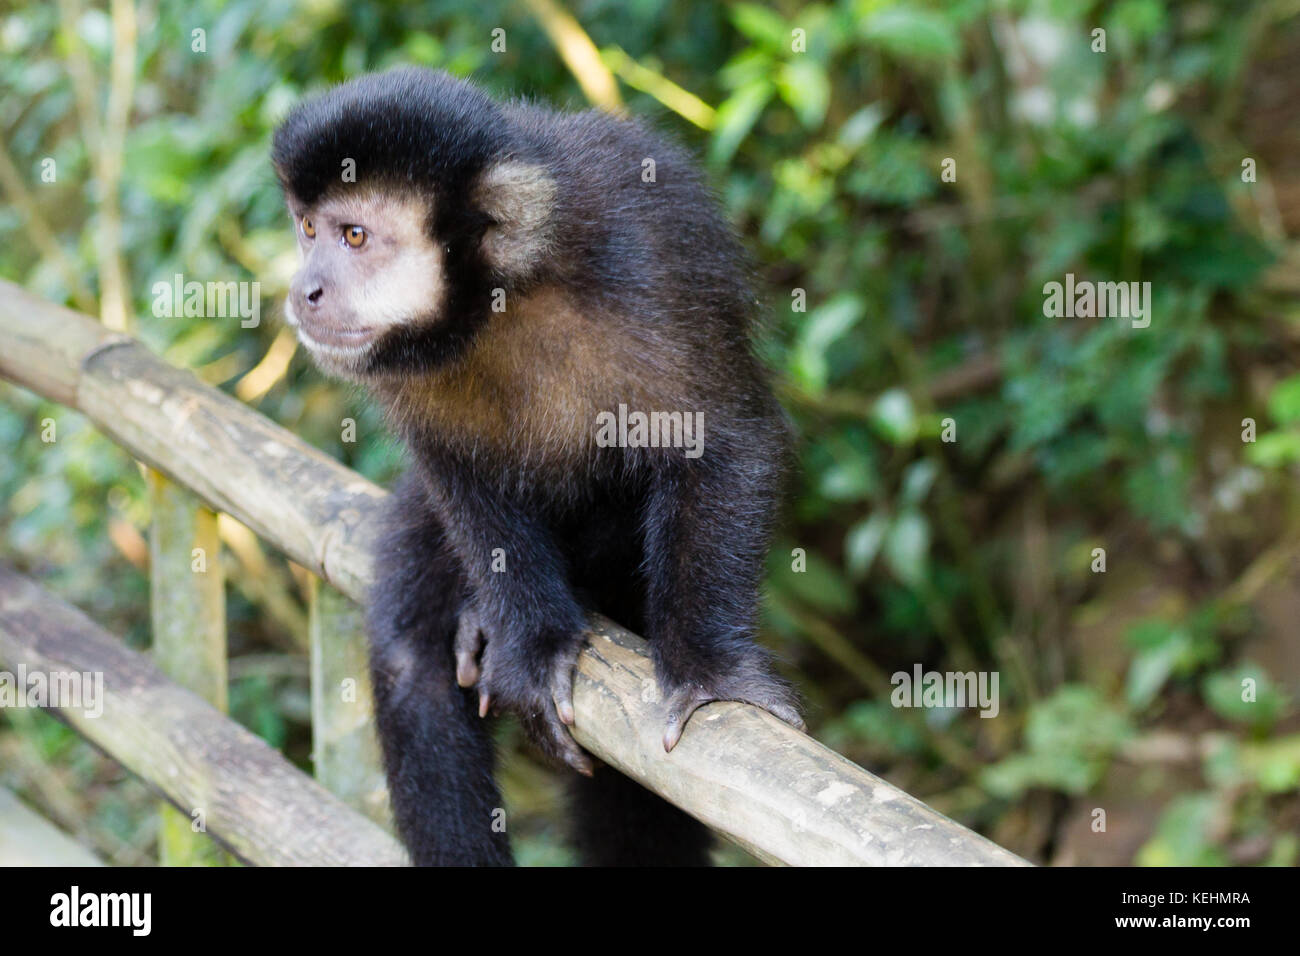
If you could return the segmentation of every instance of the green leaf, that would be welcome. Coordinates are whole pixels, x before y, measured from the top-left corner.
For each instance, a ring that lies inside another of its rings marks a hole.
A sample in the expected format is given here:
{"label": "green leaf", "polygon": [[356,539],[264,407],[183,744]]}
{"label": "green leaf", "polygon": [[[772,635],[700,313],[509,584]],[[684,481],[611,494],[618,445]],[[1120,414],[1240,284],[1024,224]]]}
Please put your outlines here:
{"label": "green leaf", "polygon": [[818,737],[826,744],[837,750],[867,747],[873,752],[883,752],[887,754],[918,754],[924,751],[926,740],[923,730],[914,722],[899,720],[897,713],[889,701],[885,700],[859,701],[850,705],[841,716],[830,721],[819,730]]}
{"label": "green leaf", "polygon": [[1180,796],[1174,799],[1161,815],[1154,837],[1139,850],[1135,862],[1142,866],[1221,866],[1228,862],[1223,852],[1215,847],[1213,833],[1220,815],[1218,801],[1213,793],[1199,793]]}
{"label": "green leaf", "polygon": [[1126,634],[1127,642],[1137,650],[1129,669],[1126,682],[1126,700],[1136,709],[1144,708],[1152,702],[1171,676],[1187,675],[1214,659],[1218,651],[1218,645],[1204,624],[1198,627],[1154,617],[1135,623]]}
{"label": "green leaf", "polygon": [[1246,747],[1243,754],[1243,764],[1248,771],[1252,772],[1260,788],[1268,793],[1284,793],[1300,789],[1300,736],[1294,735],[1282,739],[1266,741]]}
{"label": "green leaf", "polygon": [[909,445],[914,442],[919,431],[919,422],[910,396],[901,389],[896,388],[887,391],[878,398],[872,409],[871,423],[885,439],[896,445]]}
{"label": "green leaf", "polygon": [[925,581],[930,537],[929,521],[917,510],[908,510],[899,515],[889,530],[884,543],[884,557],[890,568],[902,582],[913,588],[920,588]]}
{"label": "green leaf", "polygon": [[1015,797],[1032,787],[1044,786],[1074,794],[1086,792],[1100,780],[1112,754],[1134,732],[1127,718],[1108,704],[1095,689],[1080,685],[1064,685],[1052,696],[1034,705],[1026,723],[1024,750],[986,769],[981,776],[982,786],[998,796]]}
{"label": "green leaf", "polygon": [[845,502],[860,501],[869,497],[877,486],[876,476],[871,462],[864,455],[858,454],[832,464],[822,475],[819,484],[820,493],[830,501]]}
{"label": "green leaf", "polygon": [[938,471],[936,464],[931,459],[921,459],[908,466],[903,475],[900,494],[900,500],[904,505],[917,506],[923,501],[932,486]]}
{"label": "green leaf", "polygon": [[775,560],[769,563],[772,586],[823,612],[839,615],[851,614],[856,606],[857,600],[852,588],[840,570],[814,551],[808,550],[806,557],[806,570],[799,572],[793,570],[788,560]]}
{"label": "green leaf", "polygon": [[1180,649],[1170,643],[1137,654],[1131,663],[1127,675],[1125,689],[1125,696],[1130,705],[1138,710],[1144,708],[1152,702],[1168,680],[1173,671],[1175,661],[1180,653]]}
{"label": "green leaf", "polygon": [[866,577],[880,550],[889,526],[889,514],[882,511],[874,514],[853,526],[846,535],[845,544],[846,566],[851,576],[858,579]]}
{"label": "green leaf", "polygon": [[947,19],[935,12],[908,6],[896,6],[883,9],[869,16],[863,21],[860,32],[863,37],[886,52],[903,60],[924,64],[953,59],[957,56],[960,46],[958,35]]}
{"label": "green leaf", "polygon": [[768,8],[754,4],[742,3],[733,5],[730,9],[731,19],[737,30],[756,43],[775,50],[788,50],[791,37],[790,29],[780,15]]}
{"label": "green leaf", "polygon": [[799,57],[784,64],[777,76],[777,87],[783,100],[794,109],[804,127],[810,131],[820,126],[826,115],[831,93],[830,83],[824,70],[817,62],[806,57]]}
{"label": "green leaf", "polygon": [[1261,467],[1274,468],[1300,461],[1300,432],[1285,431],[1266,434],[1259,437],[1256,442],[1247,445],[1245,454],[1247,461]]}
{"label": "green leaf", "polygon": [[861,299],[850,293],[842,293],[808,313],[791,356],[791,369],[805,390],[813,394],[819,394],[825,390],[829,374],[828,352],[832,344],[856,325],[865,310]]}
{"label": "green leaf", "polygon": [[739,145],[749,133],[774,93],[774,87],[769,81],[761,80],[744,86],[722,103],[718,109],[710,153],[711,160],[718,164],[725,164],[731,159]]}
{"label": "green leaf", "polygon": [[1300,373],[1285,379],[1274,386],[1268,400],[1269,411],[1272,418],[1280,424],[1289,424],[1300,421]]}
{"label": "green leaf", "polygon": [[179,204],[192,197],[194,186],[201,170],[201,154],[204,148],[203,133],[188,121],[165,122],[155,120],[132,131],[126,142],[124,165],[124,175],[132,186],[147,192],[149,196],[163,204]]}
{"label": "green leaf", "polygon": [[[1253,726],[1267,726],[1273,724],[1282,714],[1285,708],[1285,697],[1260,666],[1244,662],[1235,667],[1207,675],[1202,682],[1202,694],[1208,705],[1225,719]],[[1247,681],[1253,681],[1252,693],[1253,699],[1246,699]]]}

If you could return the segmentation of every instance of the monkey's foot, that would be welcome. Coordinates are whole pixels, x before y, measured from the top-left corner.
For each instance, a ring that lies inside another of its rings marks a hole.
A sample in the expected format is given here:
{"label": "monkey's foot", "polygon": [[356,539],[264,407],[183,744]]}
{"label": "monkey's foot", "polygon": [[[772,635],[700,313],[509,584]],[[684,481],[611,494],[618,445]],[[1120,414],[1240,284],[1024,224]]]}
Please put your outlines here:
{"label": "monkey's foot", "polygon": [[667,715],[663,741],[664,751],[671,752],[681,738],[687,722],[698,708],[711,702],[732,701],[754,705],[802,731],[806,729],[791,689],[777,678],[766,675],[713,682],[708,685],[697,683],[688,683],[669,695],[664,702]]}

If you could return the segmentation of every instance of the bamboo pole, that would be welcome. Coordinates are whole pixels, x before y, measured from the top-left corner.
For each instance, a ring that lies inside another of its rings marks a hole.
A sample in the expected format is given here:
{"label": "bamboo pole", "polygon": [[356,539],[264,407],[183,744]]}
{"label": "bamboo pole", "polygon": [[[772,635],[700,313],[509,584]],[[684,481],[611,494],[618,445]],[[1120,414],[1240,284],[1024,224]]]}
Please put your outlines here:
{"label": "bamboo pole", "polygon": [[[643,640],[602,619],[593,617],[593,638],[581,657],[575,687],[576,737],[590,751],[766,860],[791,864],[1024,865],[1024,861],[761,711],[743,704],[711,704],[698,711],[674,752],[665,754],[659,741],[664,717]],[[91,320],[33,297],[17,286],[0,280],[0,375],[81,409],[120,445],[196,492],[215,509],[231,513],[271,543],[353,599],[363,602],[370,576],[370,544],[383,491],[248,408],[156,358],[130,339],[109,339]]]}

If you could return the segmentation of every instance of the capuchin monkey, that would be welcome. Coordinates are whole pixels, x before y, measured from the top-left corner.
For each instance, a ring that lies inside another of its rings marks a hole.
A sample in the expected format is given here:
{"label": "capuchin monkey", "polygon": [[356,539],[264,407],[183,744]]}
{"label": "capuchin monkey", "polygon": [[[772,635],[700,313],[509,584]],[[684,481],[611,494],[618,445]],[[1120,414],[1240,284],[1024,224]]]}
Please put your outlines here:
{"label": "capuchin monkey", "polygon": [[[376,712],[396,825],[416,864],[511,864],[507,836],[492,825],[499,800],[487,714],[514,712],[544,752],[573,769],[573,841],[583,863],[595,865],[691,865],[708,863],[709,835],[702,825],[611,768],[598,768],[572,738],[574,667],[584,639],[586,609],[595,609],[648,638],[662,704],[664,749],[672,751],[693,711],[711,701],[747,701],[801,727],[796,698],[754,639],[761,575],[788,445],[787,426],[749,342],[755,304],[742,252],[688,155],[637,123],[596,112],[561,113],[523,102],[497,103],[467,83],[440,72],[406,69],[356,79],[296,106],[274,135],[273,156],[301,253],[284,313],[323,371],[368,386],[408,448],[413,464],[391,497],[377,551],[367,617]],[[689,420],[703,444],[691,450],[671,426]],[[653,437],[635,426],[637,412],[661,426]]]}

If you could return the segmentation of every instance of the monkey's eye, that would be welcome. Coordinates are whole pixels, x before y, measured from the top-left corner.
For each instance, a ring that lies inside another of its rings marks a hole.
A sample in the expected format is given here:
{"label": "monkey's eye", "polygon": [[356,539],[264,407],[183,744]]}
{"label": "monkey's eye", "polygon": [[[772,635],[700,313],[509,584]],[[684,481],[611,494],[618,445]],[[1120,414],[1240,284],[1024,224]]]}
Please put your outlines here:
{"label": "monkey's eye", "polygon": [[314,238],[316,235],[316,229],[312,220],[308,217],[304,216],[301,221],[301,228],[304,235],[309,238]]}
{"label": "monkey's eye", "polygon": [[360,226],[353,225],[345,228],[344,233],[344,238],[348,245],[354,248],[359,248],[365,243],[367,236],[366,230]]}

